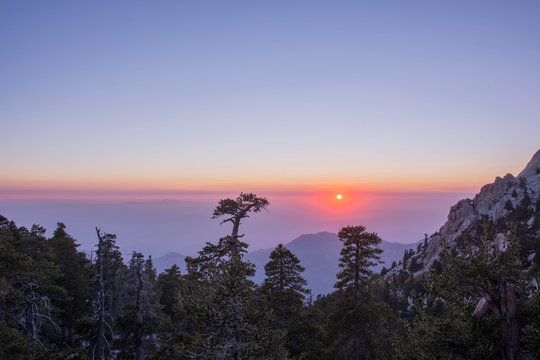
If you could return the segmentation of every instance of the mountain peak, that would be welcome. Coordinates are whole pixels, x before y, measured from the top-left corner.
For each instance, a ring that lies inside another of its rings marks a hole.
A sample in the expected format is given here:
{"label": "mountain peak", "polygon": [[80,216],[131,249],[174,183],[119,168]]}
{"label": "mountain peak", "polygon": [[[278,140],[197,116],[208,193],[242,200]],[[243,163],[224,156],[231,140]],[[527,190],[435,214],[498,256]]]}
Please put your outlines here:
{"label": "mountain peak", "polygon": [[337,243],[337,234],[325,231],[312,234],[304,234],[291,241],[287,246],[294,246],[299,244],[308,243],[313,243],[315,242],[320,244],[325,243]]}
{"label": "mountain peak", "polygon": [[180,269],[185,269],[185,256],[181,254],[174,252],[170,252],[164,255],[153,259],[153,263],[159,274],[160,273],[176,264]]}
{"label": "mountain peak", "polygon": [[538,150],[533,156],[527,165],[518,176],[518,178],[528,178],[532,176],[534,176],[540,173],[540,150]]}
{"label": "mountain peak", "polygon": [[[527,165],[521,172],[518,177],[508,174],[503,177],[497,177],[493,183],[484,185],[474,199],[463,199],[450,208],[448,219],[438,232],[430,236],[428,244],[418,256],[423,262],[423,271],[427,271],[439,256],[444,244],[452,248],[456,247],[463,234],[474,234],[478,235],[485,218],[494,222],[498,221],[513,213],[515,209],[527,207],[540,199],[540,149],[534,155]],[[527,226],[531,226],[534,219],[527,222]]]}

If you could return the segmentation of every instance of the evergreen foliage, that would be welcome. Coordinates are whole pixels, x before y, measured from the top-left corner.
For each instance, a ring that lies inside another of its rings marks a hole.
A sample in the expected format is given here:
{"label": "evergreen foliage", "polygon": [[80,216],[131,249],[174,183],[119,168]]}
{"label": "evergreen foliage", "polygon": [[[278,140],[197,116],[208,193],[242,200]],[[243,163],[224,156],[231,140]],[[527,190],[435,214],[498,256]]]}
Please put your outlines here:
{"label": "evergreen foliage", "polygon": [[446,246],[442,253],[440,262],[434,262],[430,276],[424,279],[424,288],[412,293],[413,303],[409,310],[412,320],[406,324],[406,335],[398,335],[395,341],[398,357],[404,359],[426,359],[439,358],[468,359],[477,358],[516,359],[525,354],[534,354],[538,337],[536,321],[539,313],[534,310],[538,291],[528,285],[527,278],[533,268],[527,268],[523,258],[522,244],[515,231],[509,230],[503,241],[500,233],[496,238],[496,225],[484,219],[480,226],[483,235],[478,238],[470,237],[464,243],[461,251],[453,251]]}
{"label": "evergreen foliage", "polygon": [[373,274],[371,267],[377,265],[377,261],[379,261],[382,250],[377,247],[382,241],[380,237],[375,233],[369,233],[364,226],[348,226],[341,229],[338,234],[339,240],[343,242],[343,247],[341,251],[341,256],[339,260],[339,267],[343,269],[337,275],[338,281],[334,286],[339,289],[354,289],[356,296],[359,296],[363,286],[367,285],[370,278]]}
{"label": "evergreen foliage", "polygon": [[162,309],[163,313],[169,317],[171,321],[177,320],[180,313],[181,290],[183,285],[180,269],[175,263],[171,268],[165,270],[158,278],[158,285],[160,293],[159,301],[163,308]]}
{"label": "evergreen foliage", "polygon": [[74,329],[76,320],[86,315],[90,309],[88,299],[90,295],[90,281],[91,277],[90,264],[84,253],[78,252],[77,247],[79,246],[71,236],[66,233],[66,226],[62,223],[58,223],[57,228],[49,241],[49,245],[54,253],[54,258],[61,274],[57,280],[57,285],[65,289],[66,296],[57,300],[58,307],[62,309],[60,314],[62,333],[62,343],[69,345],[73,345],[74,337]]}
{"label": "evergreen foliage", "polygon": [[291,356],[302,356],[309,347],[306,341],[308,337],[313,337],[317,339],[319,329],[313,327],[309,322],[307,314],[305,312],[303,302],[305,295],[311,292],[303,286],[308,284],[301,274],[305,269],[300,265],[300,260],[289,250],[280,243],[270,254],[269,261],[265,266],[265,273],[266,277],[262,285],[261,292],[266,295],[266,300],[269,307],[273,310],[275,317],[274,326],[278,329],[285,331],[285,346]]}
{"label": "evergreen foliage", "polygon": [[157,289],[157,281],[155,271],[152,264],[151,258],[145,260],[143,254],[134,251],[131,258],[124,288],[122,302],[124,306],[122,314],[117,321],[118,338],[115,345],[121,351],[117,357],[118,359],[130,359],[134,357],[136,360],[140,360],[152,354],[156,351],[157,346],[154,340],[157,335],[161,313],[161,307],[159,303],[159,295]]}
{"label": "evergreen foliage", "polygon": [[370,314],[364,306],[369,287],[369,282],[373,273],[371,267],[376,265],[382,250],[377,247],[382,241],[376,233],[369,233],[364,226],[346,226],[339,231],[338,237],[343,243],[339,265],[342,270],[337,275],[338,282],[334,285],[344,294],[340,308],[347,310],[336,313],[340,315],[347,314],[345,318],[340,318],[341,321],[333,321],[342,324],[337,330],[344,336],[340,339],[340,348],[350,354],[354,360],[362,359],[362,353],[366,353],[365,349],[366,337],[366,316]]}
{"label": "evergreen foliage", "polygon": [[177,353],[183,356],[205,359],[276,359],[285,356],[283,347],[281,345],[282,331],[270,327],[273,320],[272,313],[257,296],[255,284],[248,278],[254,274],[254,266],[248,262],[243,261],[242,256],[248,244],[239,240],[244,235],[239,234],[239,228],[242,219],[247,218],[251,212],[256,213],[268,205],[268,201],[253,194],[241,194],[235,200],[229,199],[221,200],[213,213],[213,218],[225,217],[222,223],[231,222],[233,226],[231,235],[221,238],[217,244],[207,243],[197,258],[186,258],[188,269],[187,295],[184,302],[186,309],[186,320],[184,325],[185,341],[177,347]]}
{"label": "evergreen foliage", "polygon": [[300,264],[300,260],[289,250],[280,243],[272,252],[270,255],[270,261],[264,266],[266,277],[262,286],[272,292],[289,290],[301,294],[306,294],[310,291],[303,287],[308,284],[301,274],[305,269]]}

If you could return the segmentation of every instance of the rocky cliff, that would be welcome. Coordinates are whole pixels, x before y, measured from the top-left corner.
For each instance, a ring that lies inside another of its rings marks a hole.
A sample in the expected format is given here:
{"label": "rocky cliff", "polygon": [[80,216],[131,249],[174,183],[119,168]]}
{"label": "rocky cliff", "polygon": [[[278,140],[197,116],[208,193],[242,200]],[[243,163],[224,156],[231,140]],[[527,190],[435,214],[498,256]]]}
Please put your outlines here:
{"label": "rocky cliff", "polygon": [[[444,243],[452,249],[459,247],[464,236],[473,237],[478,236],[484,222],[489,221],[494,224],[507,224],[511,221],[523,223],[530,236],[540,242],[540,149],[535,154],[521,173],[516,177],[511,174],[507,174],[503,177],[497,177],[493,183],[483,186],[478,194],[472,199],[464,199],[451,207],[446,223],[435,233],[430,236],[422,248],[415,254],[408,254],[401,263],[390,271],[388,275],[397,274],[401,271],[408,271],[418,275],[430,269],[435,261],[438,260]],[[507,233],[503,232],[493,236],[493,241],[503,241]],[[412,261],[415,265],[414,269],[410,269]],[[503,229],[504,225],[496,228]]]}

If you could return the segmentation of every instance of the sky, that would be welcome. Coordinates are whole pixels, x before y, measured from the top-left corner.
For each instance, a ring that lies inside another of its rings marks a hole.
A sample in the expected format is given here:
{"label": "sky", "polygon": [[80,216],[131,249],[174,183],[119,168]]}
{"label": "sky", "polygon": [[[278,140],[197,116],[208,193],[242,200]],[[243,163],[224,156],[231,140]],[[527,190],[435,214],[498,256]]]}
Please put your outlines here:
{"label": "sky", "polygon": [[[0,213],[27,226],[34,222],[53,224],[68,217],[83,240],[95,225],[80,220],[85,216],[108,224],[111,232],[126,232],[132,239],[128,246],[150,247],[151,227],[164,226],[161,237],[173,237],[175,225],[185,230],[191,240],[161,241],[160,253],[177,248],[192,251],[196,246],[197,228],[205,227],[205,239],[227,231],[207,219],[218,200],[244,191],[267,196],[272,205],[252,231],[264,234],[281,229],[278,237],[290,240],[304,232],[335,231],[346,221],[368,223],[391,241],[410,242],[441,227],[452,204],[507,172],[517,174],[540,147],[540,1],[230,1],[1,1],[0,6],[0,152],[3,156],[0,174]],[[147,227],[124,216],[139,206],[143,206]],[[86,213],[99,207],[104,219]],[[344,201],[337,203],[332,200],[336,193],[344,193]],[[267,238],[257,246],[271,246],[277,241]]]}

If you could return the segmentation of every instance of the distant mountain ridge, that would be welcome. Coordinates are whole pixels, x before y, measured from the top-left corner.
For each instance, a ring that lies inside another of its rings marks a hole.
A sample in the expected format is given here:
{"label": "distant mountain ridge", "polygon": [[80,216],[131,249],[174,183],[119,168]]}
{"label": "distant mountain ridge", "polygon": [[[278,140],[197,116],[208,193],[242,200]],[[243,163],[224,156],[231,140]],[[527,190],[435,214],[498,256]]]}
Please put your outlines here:
{"label": "distant mountain ridge", "polygon": [[[336,275],[339,270],[338,264],[342,244],[339,240],[337,234],[328,232],[321,232],[313,234],[305,234],[283,245],[300,259],[302,266],[306,269],[303,275],[314,295],[330,293],[334,290],[333,286],[336,281]],[[381,259],[384,263],[373,268],[378,271],[384,266],[389,267],[392,262],[401,259],[405,250],[415,248],[418,243],[408,244],[402,244],[383,241],[380,246],[383,251]],[[260,284],[264,279],[264,266],[269,260],[269,256],[273,249],[259,249],[248,253],[245,259],[255,264],[257,271],[253,280]],[[185,272],[185,256],[177,253],[170,253],[154,259],[154,265],[160,273],[176,263]]]}
{"label": "distant mountain ridge", "polygon": [[[330,293],[335,290],[333,286],[336,281],[336,275],[339,270],[339,259],[342,246],[342,242],[338,238],[337,234],[328,232],[320,232],[313,234],[305,234],[284,245],[288,249],[294,253],[299,259],[302,266],[306,269],[303,275],[308,282],[308,286],[312,291],[314,295]],[[403,256],[404,251],[415,248],[418,243],[408,244],[393,243],[382,240],[380,247],[383,251],[381,259],[384,263],[372,268],[376,272],[381,270],[383,266],[389,267],[392,261],[399,261]],[[255,282],[262,282],[264,278],[264,266],[268,261],[268,257],[273,249],[260,249],[247,254],[246,258],[256,265],[257,272],[254,278]]]}
{"label": "distant mountain ridge", "polygon": [[185,264],[185,260],[186,256],[175,252],[171,252],[159,257],[153,259],[153,264],[156,269],[158,273],[162,273],[166,269],[171,268],[175,263],[183,272],[186,268]]}

